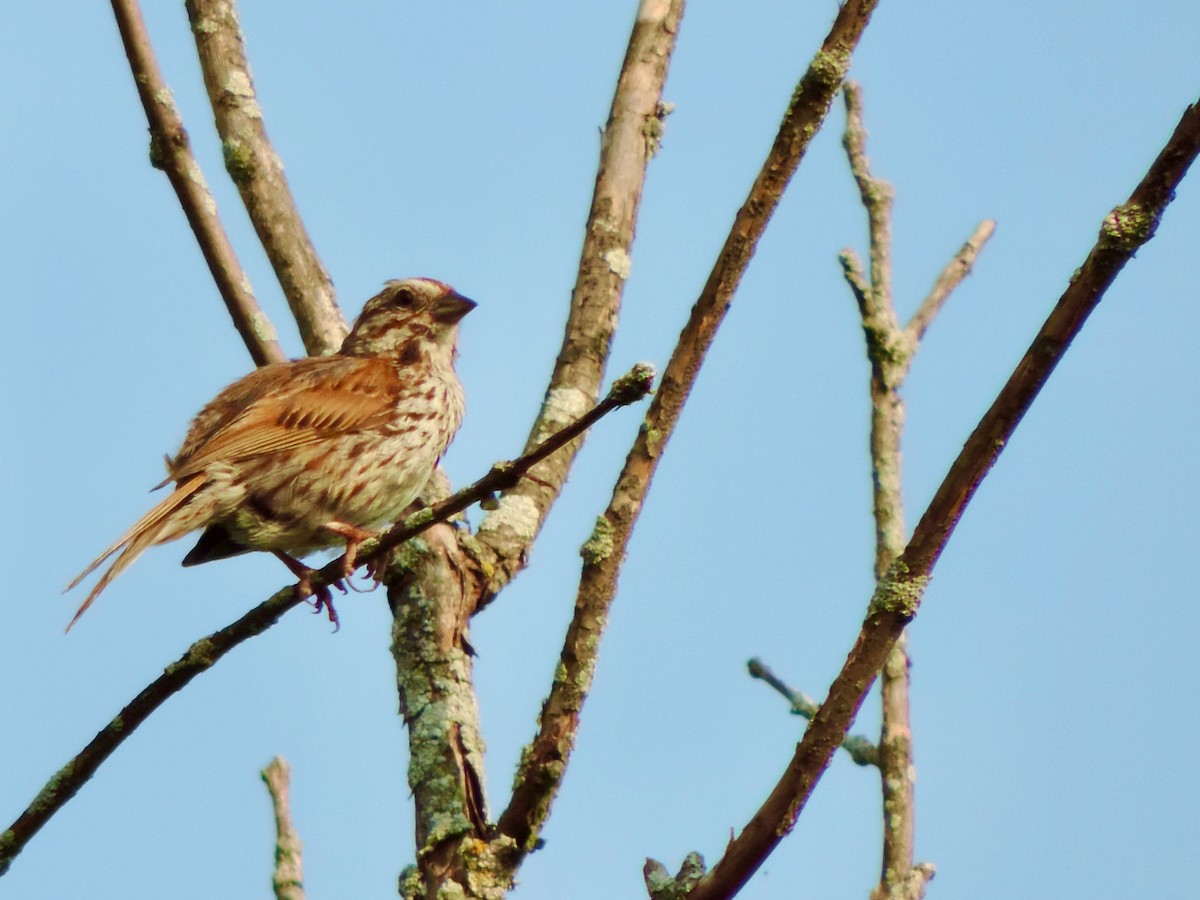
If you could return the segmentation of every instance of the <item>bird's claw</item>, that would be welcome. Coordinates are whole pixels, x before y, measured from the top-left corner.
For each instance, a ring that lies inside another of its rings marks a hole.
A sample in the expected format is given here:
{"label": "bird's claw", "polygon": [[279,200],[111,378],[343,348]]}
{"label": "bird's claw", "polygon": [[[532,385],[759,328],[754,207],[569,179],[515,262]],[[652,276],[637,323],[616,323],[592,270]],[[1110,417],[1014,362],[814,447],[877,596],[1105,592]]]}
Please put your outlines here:
{"label": "bird's claw", "polygon": [[[340,629],[340,621],[332,600],[331,585],[323,585],[313,588],[312,581],[315,570],[310,569],[299,576],[295,589],[296,597],[305,602],[310,602],[314,609],[314,614],[318,614],[324,610],[329,620],[333,624],[335,632]],[[331,583],[345,594],[347,590],[341,578]]]}

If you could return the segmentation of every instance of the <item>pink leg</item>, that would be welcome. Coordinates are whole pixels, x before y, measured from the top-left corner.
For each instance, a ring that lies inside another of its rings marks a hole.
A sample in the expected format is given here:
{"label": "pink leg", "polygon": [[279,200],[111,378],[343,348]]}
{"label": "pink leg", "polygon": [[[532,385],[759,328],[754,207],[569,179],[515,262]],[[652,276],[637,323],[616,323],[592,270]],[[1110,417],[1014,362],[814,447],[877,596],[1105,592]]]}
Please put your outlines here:
{"label": "pink leg", "polygon": [[[333,605],[331,592],[328,586],[323,586],[313,589],[312,578],[316,571],[293,557],[281,551],[272,552],[298,579],[295,589],[297,596],[301,599],[314,598],[314,611],[318,613],[324,609],[331,623],[338,629],[340,625],[337,613]],[[345,593],[345,589],[340,580],[334,584]]]}
{"label": "pink leg", "polygon": [[332,533],[345,539],[346,547],[342,560],[343,574],[347,577],[353,574],[357,566],[357,554],[359,545],[366,540],[379,537],[378,533],[349,524],[334,520],[323,524],[324,528]]}

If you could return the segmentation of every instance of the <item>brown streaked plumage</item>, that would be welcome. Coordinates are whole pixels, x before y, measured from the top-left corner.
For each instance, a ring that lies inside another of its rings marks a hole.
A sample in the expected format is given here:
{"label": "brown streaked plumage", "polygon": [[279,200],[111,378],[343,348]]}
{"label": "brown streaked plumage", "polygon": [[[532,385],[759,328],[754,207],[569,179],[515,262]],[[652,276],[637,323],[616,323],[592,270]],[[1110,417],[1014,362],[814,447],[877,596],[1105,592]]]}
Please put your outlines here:
{"label": "brown streaked plumage", "polygon": [[117,557],[101,576],[69,624],[68,631],[106,586],[150,546],[171,541],[203,527],[203,535],[182,562],[189,566],[254,550],[274,551],[305,582],[306,569],[290,557],[345,543],[348,575],[353,569],[356,546],[376,528],[392,520],[417,497],[459,426],[464,411],[463,392],[453,369],[458,321],[476,305],[439,281],[419,278],[390,281],[378,295],[368,300],[338,354],[264,366],[224,389],[193,419],[179,453],[166,461],[174,490],[126,531],[68,586],[69,591],[115,553]]}

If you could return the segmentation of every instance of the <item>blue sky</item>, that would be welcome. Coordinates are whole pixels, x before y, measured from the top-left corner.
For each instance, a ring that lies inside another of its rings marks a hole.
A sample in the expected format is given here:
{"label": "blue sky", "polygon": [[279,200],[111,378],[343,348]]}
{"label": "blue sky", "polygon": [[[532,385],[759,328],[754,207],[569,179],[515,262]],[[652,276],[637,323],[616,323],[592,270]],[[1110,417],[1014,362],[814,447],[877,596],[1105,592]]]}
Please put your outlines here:
{"label": "blue sky", "polygon": [[[1200,779],[1187,750],[1200,739],[1194,690],[1197,479],[1200,186],[1192,179],[1088,324],[978,494],[940,563],[912,637],[919,857],[939,866],[930,896],[1181,896],[1193,889]],[[804,162],[755,257],[658,475],[632,545],[567,785],[514,896],[530,899],[639,897],[644,856],[675,866],[690,849],[715,860],[782,771],[802,725],[743,665],[758,655],[795,686],[820,698],[855,636],[871,585],[866,373],[854,302],[838,275],[837,251],[865,243],[865,220],[840,150],[840,104]],[[147,165],[145,124],[106,4],[9,4],[1,15],[0,245],[9,300],[0,532],[8,581],[0,639],[0,816],[10,822],[50,775],[195,638],[223,625],[285,583],[282,567],[265,555],[181,570],[182,543],[148,552],[64,638],[77,599],[59,589],[141,512],[194,411],[250,367],[164,177]],[[469,395],[466,423],[444,463],[459,484],[520,448],[559,343],[603,126],[635,4],[426,4],[363,2],[350,9],[312,2],[242,5],[259,98],[299,205],[349,315],[388,278],[422,274],[449,281],[481,305],[464,323],[459,370]],[[911,523],[1095,238],[1103,214],[1126,198],[1200,88],[1200,6],[1179,0],[975,4],[882,2],[853,66],[864,88],[874,173],[893,181],[897,306],[907,316],[980,218],[997,219],[997,235],[927,336],[907,383],[906,502]],[[12,898],[250,896],[269,891],[273,823],[257,772],[276,753],[289,758],[310,897],[393,897],[396,873],[411,859],[411,821],[383,595],[344,598],[340,633],[301,611],[228,657],[158,712],[32,842],[3,881]],[[797,81],[832,20],[833,3],[691,4],[665,94],[677,107],[650,172],[611,375],[640,359],[663,365]],[[525,574],[473,626],[492,806],[500,807],[552,672],[578,577],[578,550],[603,506],[640,416],[626,410],[594,432]],[[864,898],[876,877],[880,824],[877,777],[839,757],[798,825],[742,896]],[[302,349],[221,164],[182,4],[145,4],[158,53],[243,262],[292,355]],[[878,728],[870,700],[855,730]]]}

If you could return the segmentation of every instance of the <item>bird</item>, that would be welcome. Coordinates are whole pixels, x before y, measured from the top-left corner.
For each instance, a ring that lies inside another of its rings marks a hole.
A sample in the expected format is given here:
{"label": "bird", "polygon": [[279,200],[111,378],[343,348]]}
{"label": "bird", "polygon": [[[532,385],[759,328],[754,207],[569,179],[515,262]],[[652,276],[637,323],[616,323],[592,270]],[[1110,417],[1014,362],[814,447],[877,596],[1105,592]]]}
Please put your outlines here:
{"label": "bird", "polygon": [[[178,454],[166,457],[168,476],[155,490],[174,482],[173,490],[110,545],[66,587],[69,592],[116,553],[66,628],[68,632],[108,585],[150,546],[166,543],[203,529],[198,542],[182,560],[185,567],[253,551],[271,551],[298,577],[297,592],[311,597],[311,570],[294,557],[345,543],[344,576],[354,572],[358,546],[415,501],[462,422],[465,395],[454,368],[460,320],[477,305],[443,282],[427,278],[391,280],[365,304],[338,353],[261,366],[219,392],[192,420]],[[316,599],[337,625],[327,588]]]}

